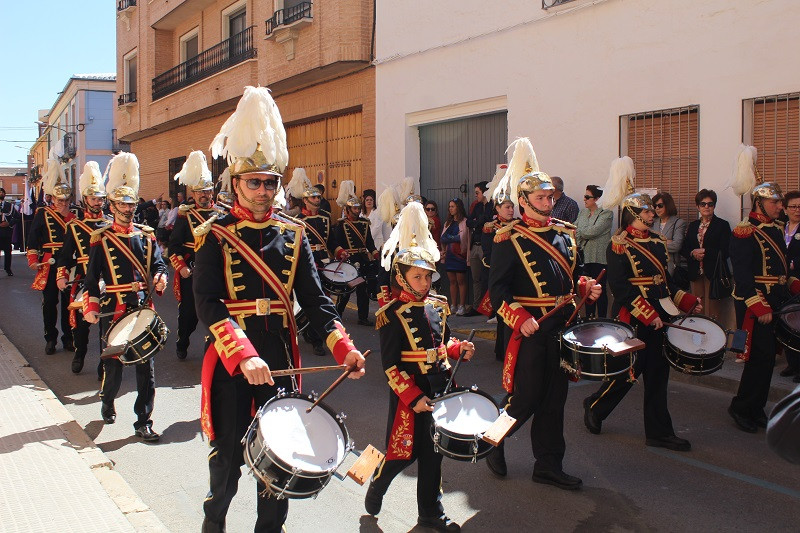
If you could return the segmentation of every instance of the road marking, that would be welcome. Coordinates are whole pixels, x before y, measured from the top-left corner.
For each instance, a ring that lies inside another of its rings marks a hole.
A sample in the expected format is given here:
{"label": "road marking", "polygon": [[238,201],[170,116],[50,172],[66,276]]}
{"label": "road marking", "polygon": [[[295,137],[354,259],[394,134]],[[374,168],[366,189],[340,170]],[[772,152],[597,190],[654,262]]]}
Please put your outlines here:
{"label": "road marking", "polygon": [[647,447],[647,450],[652,453],[680,461],[689,465],[709,471],[753,485],[770,490],[792,497],[796,499],[800,499],[800,491],[789,488],[761,479],[697,460],[690,458],[657,448]]}

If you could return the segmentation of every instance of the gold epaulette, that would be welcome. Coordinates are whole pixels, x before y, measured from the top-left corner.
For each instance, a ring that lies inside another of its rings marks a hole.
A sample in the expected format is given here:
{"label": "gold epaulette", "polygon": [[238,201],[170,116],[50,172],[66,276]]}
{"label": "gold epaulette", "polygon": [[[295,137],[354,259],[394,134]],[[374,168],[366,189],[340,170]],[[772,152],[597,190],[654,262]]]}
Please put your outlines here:
{"label": "gold epaulette", "polygon": [[284,218],[291,222],[292,222],[304,228],[306,227],[306,223],[303,220],[290,216],[283,212],[281,212],[280,215],[281,218]]}
{"label": "gold epaulette", "polygon": [[786,224],[786,222],[782,220],[778,219],[774,219],[773,223],[780,228],[783,228]]}
{"label": "gold epaulette", "polygon": [[516,219],[499,229],[498,229],[493,240],[496,244],[497,243],[510,239],[512,231],[514,227],[520,220]]}
{"label": "gold epaulette", "polygon": [[619,232],[611,238],[611,243],[612,251],[618,254],[624,254],[626,250],[626,242],[627,233],[624,229]]}
{"label": "gold epaulette", "polygon": [[446,296],[437,294],[429,293],[427,298],[434,301],[430,302],[435,306],[440,306],[444,308],[446,315],[451,315],[448,301]]}
{"label": "gold epaulette", "polygon": [[191,210],[193,206],[190,204],[180,204],[178,207],[178,213],[181,214],[185,215],[189,210]]}
{"label": "gold epaulette", "polygon": [[103,232],[112,227],[111,223],[99,227],[92,232],[90,238],[90,245],[93,245],[100,241],[102,237],[101,237]]}
{"label": "gold epaulette", "polygon": [[146,234],[150,234],[154,233],[155,229],[147,225],[134,223],[133,226],[141,231]]}
{"label": "gold epaulette", "polygon": [[483,232],[486,233],[492,233],[494,230],[494,222],[486,222],[483,227]]}
{"label": "gold epaulette", "polygon": [[732,232],[734,237],[741,238],[748,238],[755,232],[755,228],[748,220],[744,220],[737,225]]}
{"label": "gold epaulette", "polygon": [[365,222],[367,225],[368,226],[369,226],[371,222],[369,218],[360,218],[357,220]]}
{"label": "gold epaulette", "polygon": [[562,226],[568,229],[576,230],[577,226],[567,221],[551,217],[550,220],[554,222],[554,223]]}
{"label": "gold epaulette", "polygon": [[384,326],[388,323],[388,318],[386,317],[386,313],[387,309],[399,300],[395,297],[386,304],[376,311],[375,315],[376,317],[376,324],[375,329],[377,330]]}

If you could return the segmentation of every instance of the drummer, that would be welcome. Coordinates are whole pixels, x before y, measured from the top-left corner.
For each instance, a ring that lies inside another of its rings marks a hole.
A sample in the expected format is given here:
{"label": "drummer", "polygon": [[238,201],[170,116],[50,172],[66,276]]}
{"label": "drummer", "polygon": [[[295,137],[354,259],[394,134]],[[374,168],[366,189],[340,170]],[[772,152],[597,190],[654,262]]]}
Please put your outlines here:
{"label": "drummer", "polygon": [[[85,277],[89,258],[91,232],[109,223],[102,210],[107,196],[103,186],[102,176],[97,161],[88,161],[79,179],[79,188],[84,201],[83,220],[76,218],[67,223],[63,246],[57,262],[56,282],[59,291],[67,290],[71,270],[75,269],[73,282],[70,295],[70,304],[74,300],[77,290]],[[71,309],[69,318],[73,333],[74,344],[76,349],[71,365],[72,373],[79,374],[83,368],[88,346],[90,324],[84,320],[82,314],[78,316],[77,310]],[[102,380],[102,361],[98,366],[98,377]]]}
{"label": "drummer", "polygon": [[[337,246],[334,252],[336,259],[349,261],[358,264],[359,273],[363,276],[368,264],[374,261],[378,258],[379,253],[374,244],[369,225],[369,219],[361,218],[361,203],[355,195],[355,187],[353,182],[348,179],[340,183],[340,192],[337,198],[337,204],[342,207],[344,216],[332,229]],[[361,283],[355,288],[357,303],[358,325],[371,326],[375,324],[368,318],[369,308],[369,297],[366,283]],[[337,310],[342,317],[349,299],[350,294],[345,294],[339,297],[337,304]]]}
{"label": "drummer", "polygon": [[[132,220],[138,198],[139,176],[139,164],[135,155],[122,151],[111,159],[107,172],[106,189],[114,222],[94,231],[91,235],[90,249],[85,286],[88,297],[84,297],[84,319],[90,323],[98,323],[101,310],[104,315],[101,330],[108,332],[112,319],[116,320],[129,309],[149,304],[150,286],[161,295],[167,284],[167,268],[155,239],[153,228],[133,224]],[[136,436],[147,442],[157,442],[161,436],[152,429],[151,415],[153,411],[155,391],[154,378],[154,358],[136,364],[137,398],[133,408],[138,420],[134,424]],[[101,417],[106,424],[113,424],[117,418],[114,403],[122,381],[122,364],[117,357],[103,359],[104,375],[101,387]],[[101,292],[99,284],[101,277],[105,282],[105,293],[101,304]],[[148,279],[153,276],[152,285]]]}
{"label": "drummer", "polygon": [[[303,221],[307,231],[307,235],[315,263],[318,270],[324,269],[326,263],[330,261],[332,257],[331,250],[335,248],[335,243],[331,229],[330,213],[320,208],[322,195],[318,188],[313,187],[303,168],[296,168],[293,172],[293,176],[286,188],[287,192],[294,198],[302,200],[303,207],[297,218]],[[305,340],[311,344],[315,355],[321,356],[325,355],[322,340],[313,328],[306,328],[303,333]]]}
{"label": "drummer", "polygon": [[[495,205],[503,205],[508,197],[519,206],[522,217],[497,230],[492,253],[489,286],[492,306],[510,330],[503,369],[502,383],[507,392],[506,413],[517,420],[509,434],[515,433],[532,415],[531,442],[535,460],[532,478],[534,482],[553,485],[564,490],[577,490],[582,484],[582,480],[563,471],[562,463],[566,448],[563,433],[563,416],[568,388],[568,375],[560,366],[559,339],[557,334],[575,307],[574,303],[567,305],[545,320],[540,320],[545,313],[552,311],[576,290],[579,296],[587,295],[588,300],[596,300],[602,289],[591,279],[578,276],[582,267],[577,249],[574,226],[549,218],[554,204],[553,195],[555,189],[549,176],[539,170],[535,153],[529,139],[521,138],[508,147],[513,153],[507,170],[493,194]],[[494,474],[503,477],[508,474],[502,443],[487,456],[487,465]]]}
{"label": "drummer", "polygon": [[393,288],[399,296],[376,312],[380,340],[382,364],[391,390],[387,435],[387,451],[385,459],[375,472],[365,498],[365,508],[373,517],[381,511],[383,497],[393,479],[415,460],[419,461],[417,488],[418,524],[439,531],[460,531],[460,527],[446,516],[441,501],[441,455],[435,451],[431,433],[433,406],[428,402],[437,394],[443,391],[450,375],[448,357],[457,358],[462,349],[466,361],[475,353],[473,343],[452,339],[445,321],[450,313],[446,298],[429,293],[439,257],[438,247],[427,229],[427,221],[422,205],[412,201],[403,209],[397,226],[384,247],[393,252],[399,243],[400,251],[383,265],[390,271]]}
{"label": "drummer", "polygon": [[614,297],[612,316],[616,316],[623,322],[637,325],[637,337],[647,346],[638,352],[631,376],[620,374],[603,384],[595,393],[584,400],[584,423],[592,434],[600,434],[602,422],[613,410],[631,388],[640,374],[644,374],[644,421],[647,446],[665,448],[676,451],[690,451],[690,442],[675,435],[667,403],[668,384],[670,367],[662,352],[665,340],[663,322],[682,311],[698,313],[702,311],[701,300],[695,296],[678,289],[668,274],[666,240],[650,231],[655,216],[649,195],[633,192],[634,164],[630,157],[625,156],[612,162],[609,180],[604,189],[602,208],[613,208],[622,203],[622,228],[613,238],[607,249],[608,284]]}
{"label": "drummer", "polygon": [[[243,459],[242,439],[252,419],[252,407],[259,408],[278,392],[278,388],[296,389],[293,378],[272,378],[270,370],[301,366],[291,296],[293,291],[308,318],[338,362],[359,368],[349,376],[357,379],[363,375],[364,358],[351,342],[330,299],[322,291],[304,226],[274,211],[273,204],[288,157],[284,128],[250,139],[251,123],[282,124],[280,113],[266,87],[247,87],[233,115],[226,122],[211,146],[213,156],[227,155],[232,184],[223,184],[223,189],[233,191],[234,202],[229,214],[215,221],[209,220],[194,231],[197,241],[194,290],[198,316],[209,329],[210,336],[203,364],[201,403],[201,425],[212,446],[209,456],[210,488],[204,503],[203,532],[224,532],[227,511],[237,490]],[[267,493],[265,485],[257,480],[257,514],[256,531],[279,532],[287,517],[288,501]],[[257,146],[256,152],[242,153],[241,146]],[[230,136],[235,136],[239,143],[225,143]]]}

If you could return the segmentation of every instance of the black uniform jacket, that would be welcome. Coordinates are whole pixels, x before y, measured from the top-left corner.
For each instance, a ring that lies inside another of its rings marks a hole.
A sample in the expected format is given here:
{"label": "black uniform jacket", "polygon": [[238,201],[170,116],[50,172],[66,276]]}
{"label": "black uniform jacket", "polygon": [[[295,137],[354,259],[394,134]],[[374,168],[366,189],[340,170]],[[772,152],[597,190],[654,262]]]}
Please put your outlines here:
{"label": "black uniform jacket", "polygon": [[369,225],[369,219],[360,218],[354,221],[344,218],[336,223],[333,228],[334,240],[336,244],[336,248],[333,253],[337,259],[341,259],[343,252],[347,251],[350,255],[350,261],[360,263],[362,267],[369,262],[377,259],[379,254],[375,246],[371,233]]}
{"label": "black uniform jacket", "polygon": [[216,211],[212,208],[202,209],[196,209],[193,204],[183,204],[179,206],[178,216],[170,236],[168,246],[168,257],[175,271],[173,290],[177,301],[181,302],[180,281],[181,277],[179,273],[185,266],[191,268],[195,260],[195,247],[193,230],[206,221]]}
{"label": "black uniform jacket", "polygon": [[[31,224],[27,245],[27,256],[29,265],[40,263],[47,263],[50,259],[54,259],[53,265],[58,259],[63,243],[67,223],[76,217],[72,211],[65,217],[51,207],[45,206],[37,209]],[[49,275],[50,263],[39,267],[31,288],[37,290],[44,290]]]}
{"label": "black uniform jacket", "polygon": [[323,210],[318,210],[317,214],[313,215],[307,209],[303,208],[297,218],[303,221],[306,226],[306,233],[315,261],[319,265],[325,259],[332,259],[336,244],[331,227],[331,214]]}

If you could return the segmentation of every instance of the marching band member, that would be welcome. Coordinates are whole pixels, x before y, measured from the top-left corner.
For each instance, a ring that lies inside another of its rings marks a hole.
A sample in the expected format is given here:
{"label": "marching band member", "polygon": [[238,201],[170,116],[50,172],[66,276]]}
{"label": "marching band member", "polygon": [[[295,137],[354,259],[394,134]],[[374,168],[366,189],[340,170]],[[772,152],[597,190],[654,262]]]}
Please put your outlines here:
{"label": "marching band member", "polygon": [[57,288],[55,264],[59,257],[63,245],[66,226],[76,215],[70,211],[70,200],[72,189],[63,175],[59,162],[55,159],[48,159],[45,164],[42,186],[46,195],[53,197],[53,205],[37,208],[31,227],[27,245],[28,266],[37,272],[31,288],[42,291],[42,310],[46,345],[45,351],[48,355],[55,353],[58,331],[55,325],[59,314],[59,297],[60,307],[61,342],[66,351],[75,351],[73,336],[69,318],[69,294]]}
{"label": "marching band member", "polygon": [[584,423],[592,434],[600,434],[602,422],[629,391],[640,374],[644,375],[644,421],[647,446],[665,448],[676,451],[690,451],[690,442],[675,435],[667,404],[668,385],[670,366],[663,352],[665,338],[663,322],[682,311],[700,313],[702,309],[700,299],[677,288],[667,271],[668,254],[665,239],[650,231],[655,215],[649,195],[634,192],[633,183],[635,173],[632,159],[626,156],[613,161],[601,201],[603,208],[622,207],[622,229],[613,237],[607,248],[607,262],[608,284],[615,299],[611,314],[626,323],[637,325],[637,337],[646,343],[646,347],[638,352],[631,377],[623,373],[606,382],[593,394],[584,400]]}
{"label": "marching band member", "polygon": [[737,158],[736,174],[732,183],[734,192],[741,195],[749,193],[752,197],[752,209],[747,218],[733,229],[730,250],[735,290],[733,294],[738,328],[748,332],[745,353],[741,356],[745,361],[738,390],[728,409],[730,415],[741,430],[752,433],[767,426],[767,418],[764,408],[767,402],[777,349],[774,327],[776,322],[773,312],[778,311],[791,294],[800,293],[800,280],[789,275],[783,231],[783,223],[777,220],[782,207],[783,196],[778,183],[762,182],[755,166],[757,154],[755,147],[741,145]]}
{"label": "marching band member", "polygon": [[[376,313],[380,339],[382,363],[391,391],[387,435],[387,453],[385,459],[375,472],[365,499],[365,507],[369,514],[376,515],[380,512],[383,498],[393,479],[416,460],[420,461],[417,488],[418,524],[439,531],[460,531],[460,527],[446,516],[441,501],[441,455],[435,451],[431,433],[433,407],[428,402],[438,393],[443,391],[450,376],[448,357],[457,358],[462,349],[464,359],[469,360],[475,351],[472,343],[451,338],[446,318],[450,313],[446,298],[429,293],[439,254],[436,243],[428,231],[428,222],[421,203],[411,201],[402,211],[397,225],[384,247],[391,252],[384,264],[391,273],[391,282],[398,296]],[[399,244],[400,249],[391,260],[391,254]]]}
{"label": "marching band member", "polygon": [[[355,194],[355,187],[353,182],[349,180],[341,181],[337,203],[344,211],[344,216],[333,228],[334,238],[337,244],[334,254],[337,260],[346,260],[358,264],[359,272],[362,276],[369,263],[376,261],[380,253],[375,247],[370,231],[369,220],[360,217],[361,205]],[[355,290],[356,294],[359,325],[371,326],[375,324],[368,319],[369,307],[369,299],[366,283],[360,283]],[[339,297],[337,304],[337,310],[342,317],[350,296],[346,294]]]}
{"label": "marching band member", "polygon": [[[84,299],[84,319],[90,323],[98,323],[100,312],[112,314],[115,321],[130,308],[136,308],[148,302],[151,275],[154,289],[159,294],[163,293],[167,282],[167,268],[155,239],[153,228],[131,223],[138,197],[139,179],[139,165],[136,156],[122,151],[111,159],[107,171],[106,188],[114,221],[91,233],[89,260],[86,272],[85,286],[88,297]],[[136,364],[137,398],[133,408],[138,420],[134,423],[135,435],[147,442],[157,442],[161,436],[152,429],[151,415],[153,411],[155,391],[154,376],[154,358]],[[101,389],[101,417],[106,424],[113,424],[117,418],[114,402],[121,384],[123,365],[117,357],[103,359],[104,373]],[[101,330],[107,332],[112,322],[112,316],[103,316]],[[101,293],[100,279],[105,282],[105,294]]]}
{"label": "marching band member", "polygon": [[179,173],[175,175],[175,180],[185,186],[194,199],[194,204],[181,204],[178,208],[178,216],[169,238],[168,257],[175,271],[173,290],[178,304],[178,327],[176,347],[176,356],[183,361],[187,357],[191,334],[196,329],[198,321],[192,287],[192,268],[195,258],[195,251],[193,230],[208,219],[215,212],[213,197],[213,180],[203,152],[198,150],[191,152]]}
{"label": "marching band member", "polygon": [[[272,378],[270,370],[300,366],[293,310],[292,291],[337,361],[360,369],[350,374],[351,379],[363,376],[364,357],[355,348],[341,323],[332,303],[322,290],[303,223],[276,213],[273,204],[283,171],[288,162],[285,132],[279,111],[267,88],[247,87],[232,116],[228,118],[211,145],[213,157],[228,157],[231,181],[222,188],[233,191],[234,203],[229,213],[221,218],[211,218],[195,230],[196,248],[194,292],[199,319],[209,328],[210,335],[203,364],[201,423],[213,449],[209,455],[210,489],[204,503],[203,532],[225,532],[226,513],[237,490],[243,459],[242,439],[253,417],[253,408],[258,409],[278,392],[278,388],[293,388],[293,378]],[[257,532],[279,532],[288,515],[288,501],[267,493],[265,485],[257,481]]]}
{"label": "marching band member", "polygon": [[[70,302],[73,301],[80,281],[85,279],[89,258],[91,233],[97,229],[110,223],[103,214],[103,208],[107,194],[104,189],[102,176],[97,161],[88,161],[79,179],[79,186],[85,207],[82,219],[76,217],[68,223],[65,232],[64,244],[57,262],[56,280],[58,289],[62,291],[67,289],[71,270],[76,269],[70,293]],[[75,354],[71,364],[71,371],[76,374],[81,373],[88,348],[90,324],[74,309],[70,311],[69,318],[72,327],[75,349]],[[102,378],[102,361],[98,367],[99,378]]]}
{"label": "marching band member", "polygon": [[[578,489],[582,484],[581,479],[564,473],[562,463],[566,448],[563,433],[563,416],[568,387],[568,375],[561,367],[558,333],[575,307],[568,304],[558,312],[540,323],[537,319],[558,305],[575,290],[582,296],[588,292],[588,298],[595,301],[602,289],[591,279],[578,276],[582,267],[577,249],[574,226],[550,218],[553,202],[554,187],[548,175],[540,170],[529,138],[515,140],[509,148],[513,153],[506,172],[494,192],[495,203],[503,204],[507,195],[520,206],[522,219],[513,221],[497,231],[492,252],[489,287],[492,306],[510,331],[503,370],[503,385],[508,394],[505,409],[516,421],[508,435],[514,434],[532,415],[531,440],[534,459],[533,481],[568,490]],[[487,467],[501,478],[507,474],[503,442],[487,456]]]}

